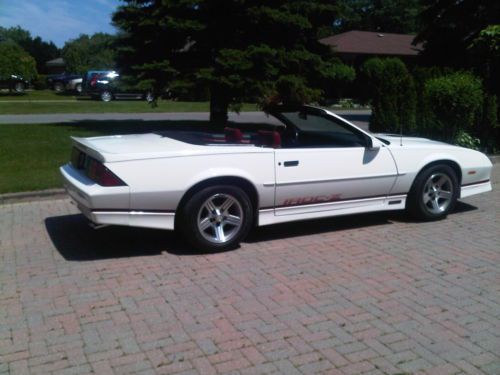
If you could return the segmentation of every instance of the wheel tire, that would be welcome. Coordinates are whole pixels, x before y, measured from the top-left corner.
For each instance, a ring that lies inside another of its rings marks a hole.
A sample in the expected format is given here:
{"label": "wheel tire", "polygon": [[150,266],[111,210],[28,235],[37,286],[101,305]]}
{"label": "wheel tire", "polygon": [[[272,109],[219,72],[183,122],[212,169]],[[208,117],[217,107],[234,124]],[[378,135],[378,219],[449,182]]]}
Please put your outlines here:
{"label": "wheel tire", "polygon": [[[180,218],[176,227],[188,243],[198,250],[207,251],[221,251],[235,248],[244,239],[251,229],[253,221],[253,207],[248,195],[239,187],[227,185],[218,185],[205,188],[195,193],[180,209]],[[240,220],[236,220],[239,216]]]}
{"label": "wheel tire", "polygon": [[149,92],[147,93],[146,94],[144,98],[145,98],[145,99],[148,103],[152,103],[155,99],[155,97],[153,93]]}
{"label": "wheel tire", "polygon": [[111,92],[106,90],[106,91],[101,92],[100,97],[101,101],[106,102],[110,102],[113,98],[112,94]]}
{"label": "wheel tire", "polygon": [[59,92],[60,92],[64,91],[64,87],[65,88],[63,83],[61,82],[56,82],[54,85],[54,91]]}
{"label": "wheel tire", "polygon": [[415,218],[426,221],[438,220],[446,217],[448,213],[454,209],[459,193],[459,187],[457,175],[453,169],[445,164],[432,166],[422,171],[416,178],[408,196],[407,209]]}
{"label": "wheel tire", "polygon": [[23,93],[25,89],[25,84],[21,82],[16,82],[18,83],[15,83],[14,87],[14,91],[17,93]]}
{"label": "wheel tire", "polygon": [[76,85],[75,88],[76,92],[79,94],[81,94],[83,90],[82,85],[81,83],[80,83]]}

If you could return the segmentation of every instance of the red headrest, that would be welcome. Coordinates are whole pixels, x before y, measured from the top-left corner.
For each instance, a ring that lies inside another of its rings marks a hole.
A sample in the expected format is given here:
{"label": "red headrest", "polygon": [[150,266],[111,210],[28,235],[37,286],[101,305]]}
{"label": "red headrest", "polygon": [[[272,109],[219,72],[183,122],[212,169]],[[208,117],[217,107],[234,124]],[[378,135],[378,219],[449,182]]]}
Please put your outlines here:
{"label": "red headrest", "polygon": [[236,128],[233,128],[227,127],[224,129],[226,140],[227,142],[234,143],[240,143],[243,139],[243,134],[241,130]]}
{"label": "red headrest", "polygon": [[259,130],[257,134],[258,134],[258,138],[259,144],[273,147],[274,148],[280,148],[281,146],[281,136],[279,132],[275,131]]}

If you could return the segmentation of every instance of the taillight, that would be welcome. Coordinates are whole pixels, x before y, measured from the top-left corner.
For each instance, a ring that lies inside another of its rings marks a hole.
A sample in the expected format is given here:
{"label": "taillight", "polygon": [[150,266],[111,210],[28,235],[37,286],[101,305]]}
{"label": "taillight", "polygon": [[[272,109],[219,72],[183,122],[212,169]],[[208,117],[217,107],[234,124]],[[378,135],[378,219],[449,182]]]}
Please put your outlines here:
{"label": "taillight", "polygon": [[127,186],[124,182],[98,160],[88,157],[88,163],[86,167],[86,174],[91,180],[95,181],[99,185],[108,187],[113,186]]}

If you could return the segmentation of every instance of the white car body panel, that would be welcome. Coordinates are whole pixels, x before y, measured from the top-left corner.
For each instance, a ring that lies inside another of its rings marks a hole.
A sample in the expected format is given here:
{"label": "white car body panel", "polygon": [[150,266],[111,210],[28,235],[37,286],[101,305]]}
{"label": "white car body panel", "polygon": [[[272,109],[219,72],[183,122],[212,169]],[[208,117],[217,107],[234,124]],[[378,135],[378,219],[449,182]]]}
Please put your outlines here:
{"label": "white car body panel", "polygon": [[[276,156],[278,164],[276,171],[276,215],[308,212],[323,211],[317,203],[377,197],[384,197],[388,195],[397,177],[397,169],[389,150],[384,147],[371,151],[361,147],[331,149],[327,148],[315,149],[286,149],[276,150]],[[284,166],[287,160],[297,161],[300,165],[288,167]],[[331,205],[333,210],[337,205]],[[371,205],[370,200],[365,203]]]}
{"label": "white car body panel", "polygon": [[[167,229],[174,229],[176,212],[183,197],[193,187],[208,180],[231,177],[244,180],[253,187],[257,196],[257,226],[292,221],[366,212],[404,209],[408,193],[417,174],[433,162],[455,163],[461,170],[461,198],[491,190],[490,176],[492,165],[488,158],[480,152],[425,139],[382,135],[391,145],[386,145],[370,134],[343,119],[341,120],[371,138],[374,147],[370,149],[363,147],[329,148],[268,148],[247,144],[229,145],[197,145],[154,134],[144,134],[73,139],[75,147],[103,163],[108,169],[125,182],[127,186],[105,187],[99,185],[68,164],[60,168],[67,191],[85,216],[96,224],[112,224]],[[285,161],[299,161],[297,166],[284,167]],[[341,118],[327,111],[330,116]]]}

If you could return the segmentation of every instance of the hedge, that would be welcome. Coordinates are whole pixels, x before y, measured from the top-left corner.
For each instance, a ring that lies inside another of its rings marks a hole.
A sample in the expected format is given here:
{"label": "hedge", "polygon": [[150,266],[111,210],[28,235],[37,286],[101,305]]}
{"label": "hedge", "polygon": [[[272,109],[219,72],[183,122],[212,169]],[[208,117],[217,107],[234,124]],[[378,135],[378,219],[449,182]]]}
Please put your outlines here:
{"label": "hedge", "polygon": [[366,61],[361,68],[361,72],[366,81],[369,97],[371,98],[372,112],[370,124],[370,130],[376,132],[399,132],[402,128],[406,132],[415,130],[416,118],[416,95],[414,81],[404,63],[399,58],[373,58]]}

